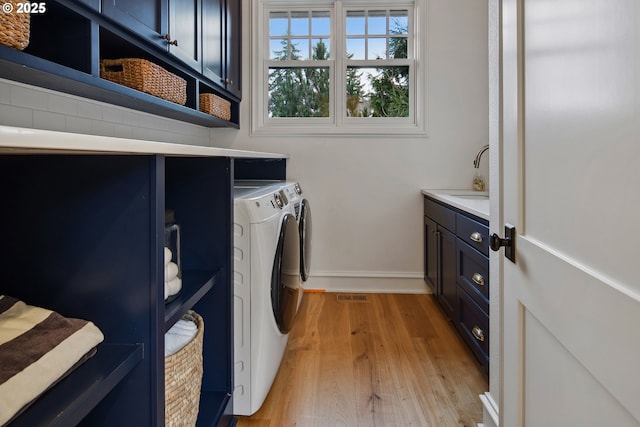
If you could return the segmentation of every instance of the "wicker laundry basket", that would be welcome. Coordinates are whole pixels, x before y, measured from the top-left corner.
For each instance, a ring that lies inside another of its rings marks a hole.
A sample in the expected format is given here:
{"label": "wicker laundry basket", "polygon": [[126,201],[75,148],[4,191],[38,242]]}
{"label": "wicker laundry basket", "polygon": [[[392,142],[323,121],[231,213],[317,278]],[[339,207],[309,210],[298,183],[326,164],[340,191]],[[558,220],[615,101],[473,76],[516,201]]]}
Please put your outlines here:
{"label": "wicker laundry basket", "polygon": [[[6,0],[1,3],[3,3],[3,9],[0,13],[0,44],[19,50],[23,50],[29,45],[30,31],[30,13],[17,13],[17,2],[12,0]],[[7,12],[9,7],[13,8],[11,12]]]}
{"label": "wicker laundry basket", "polygon": [[182,319],[194,321],[198,327],[196,336],[184,347],[175,354],[165,357],[165,427],[195,427],[198,414],[203,370],[203,358],[202,354],[204,323],[202,317],[193,311],[189,311]]}
{"label": "wicker laundry basket", "polygon": [[119,59],[104,59],[100,61],[100,74],[101,78],[150,94],[181,105],[186,105],[186,80],[183,79],[169,72],[163,68],[145,59],[133,58],[121,58]]}
{"label": "wicker laundry basket", "polygon": [[215,116],[224,120],[230,120],[231,116],[230,102],[221,97],[211,93],[202,93],[199,98],[200,102],[200,111],[204,112],[211,115]]}

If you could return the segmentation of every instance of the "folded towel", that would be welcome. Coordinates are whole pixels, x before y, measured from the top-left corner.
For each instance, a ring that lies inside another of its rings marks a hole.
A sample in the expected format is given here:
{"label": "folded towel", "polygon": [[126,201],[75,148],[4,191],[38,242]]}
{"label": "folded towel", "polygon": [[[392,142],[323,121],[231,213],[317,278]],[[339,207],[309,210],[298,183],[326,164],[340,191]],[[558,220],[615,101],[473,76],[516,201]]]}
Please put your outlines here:
{"label": "folded towel", "polygon": [[172,258],[173,255],[171,250],[167,247],[164,247],[164,264],[165,266],[171,262]]}
{"label": "folded towel", "polygon": [[181,320],[176,322],[170,330],[172,333],[186,335],[184,334],[193,336],[193,333],[197,331],[197,326],[195,322],[187,320]]}
{"label": "folded towel", "polygon": [[102,332],[91,322],[79,319],[66,318],[55,312],[41,308],[28,305],[15,298],[0,294],[0,425],[4,425],[70,370],[104,339]]}
{"label": "folded towel", "polygon": [[180,278],[178,277],[177,277],[172,280],[168,282],[165,282],[165,299],[169,297],[170,296],[177,294],[182,288],[182,283]]}
{"label": "folded towel", "polygon": [[181,319],[172,326],[165,334],[165,357],[175,354],[191,341],[197,335],[197,326],[193,321]]}
{"label": "folded towel", "polygon": [[178,266],[175,262],[170,262],[170,263],[166,265],[164,270],[165,282],[169,282],[176,278],[178,276],[179,270]]}

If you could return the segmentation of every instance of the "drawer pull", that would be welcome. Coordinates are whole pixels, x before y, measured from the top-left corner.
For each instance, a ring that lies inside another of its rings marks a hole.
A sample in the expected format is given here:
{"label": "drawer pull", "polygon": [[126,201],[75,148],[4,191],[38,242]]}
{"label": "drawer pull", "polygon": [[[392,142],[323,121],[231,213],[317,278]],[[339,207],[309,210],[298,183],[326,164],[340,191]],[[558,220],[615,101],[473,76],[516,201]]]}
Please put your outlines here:
{"label": "drawer pull", "polygon": [[481,233],[477,232],[473,232],[470,236],[470,239],[475,242],[480,243],[484,242],[483,241],[483,239]]}
{"label": "drawer pull", "polygon": [[480,274],[478,273],[474,273],[472,277],[472,281],[479,286],[483,286],[485,285],[485,281],[484,277]]}
{"label": "drawer pull", "polygon": [[472,333],[476,339],[482,342],[485,340],[484,333],[480,327],[478,326],[474,326],[472,329]]}

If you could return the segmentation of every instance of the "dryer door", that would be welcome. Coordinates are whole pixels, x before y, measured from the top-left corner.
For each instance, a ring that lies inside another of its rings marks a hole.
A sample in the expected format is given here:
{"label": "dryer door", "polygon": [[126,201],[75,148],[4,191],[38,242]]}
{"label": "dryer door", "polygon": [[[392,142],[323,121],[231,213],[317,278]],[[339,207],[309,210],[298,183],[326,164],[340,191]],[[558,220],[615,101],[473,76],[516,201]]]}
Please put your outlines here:
{"label": "dryer door", "polygon": [[307,281],[309,276],[311,256],[311,248],[312,226],[310,206],[307,199],[303,199],[301,203],[301,209],[299,225],[300,241],[300,268],[301,278],[303,282]]}
{"label": "dryer door", "polygon": [[300,289],[300,239],[296,220],[294,216],[288,213],[283,217],[277,246],[272,274],[271,287],[271,298],[273,311],[279,330],[284,334],[289,332],[293,324],[297,311]]}

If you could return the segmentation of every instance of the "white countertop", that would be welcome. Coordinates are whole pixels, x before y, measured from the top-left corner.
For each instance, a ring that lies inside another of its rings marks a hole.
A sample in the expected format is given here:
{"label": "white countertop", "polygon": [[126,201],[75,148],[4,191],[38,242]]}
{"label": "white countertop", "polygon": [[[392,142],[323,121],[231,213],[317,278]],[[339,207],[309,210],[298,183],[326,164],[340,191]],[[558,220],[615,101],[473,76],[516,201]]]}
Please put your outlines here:
{"label": "white countertop", "polygon": [[454,189],[450,190],[444,189],[421,189],[422,194],[426,195],[476,216],[489,221],[489,201],[488,192],[484,192],[469,190],[464,190]]}
{"label": "white countertop", "polygon": [[246,158],[287,158],[290,156],[282,154],[259,152],[179,144],[100,136],[34,129],[4,126],[0,125],[0,153],[69,153],[92,154],[160,154],[171,156],[200,156]]}

